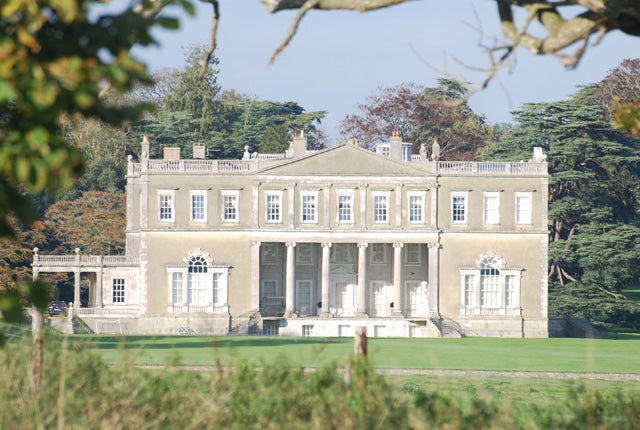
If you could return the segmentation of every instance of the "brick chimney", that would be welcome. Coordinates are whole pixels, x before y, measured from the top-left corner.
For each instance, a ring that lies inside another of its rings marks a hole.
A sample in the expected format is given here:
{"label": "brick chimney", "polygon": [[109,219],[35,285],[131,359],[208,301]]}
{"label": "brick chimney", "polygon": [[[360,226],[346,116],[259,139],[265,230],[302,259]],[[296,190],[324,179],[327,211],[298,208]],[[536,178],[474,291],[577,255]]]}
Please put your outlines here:
{"label": "brick chimney", "polygon": [[400,135],[399,131],[394,131],[390,140],[390,158],[397,161],[402,161],[402,139]]}

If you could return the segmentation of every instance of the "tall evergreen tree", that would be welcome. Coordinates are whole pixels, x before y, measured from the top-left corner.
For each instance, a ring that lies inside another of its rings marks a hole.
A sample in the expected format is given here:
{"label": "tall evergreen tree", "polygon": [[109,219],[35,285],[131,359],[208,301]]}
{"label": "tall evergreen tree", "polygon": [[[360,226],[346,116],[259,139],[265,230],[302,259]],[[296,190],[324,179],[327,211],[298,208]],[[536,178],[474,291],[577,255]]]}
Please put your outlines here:
{"label": "tall evergreen tree", "polygon": [[551,288],[550,311],[558,315],[581,315],[587,313],[609,321],[615,320],[618,313],[629,311],[621,290],[640,284],[640,273],[636,270],[640,262],[640,232],[638,210],[640,206],[640,141],[615,130],[607,119],[601,105],[593,101],[594,86],[583,88],[569,100],[549,103],[527,104],[513,114],[517,124],[499,145],[483,153],[484,158],[526,159],[533,146],[543,146],[547,149],[550,176],[549,193],[549,261]]}

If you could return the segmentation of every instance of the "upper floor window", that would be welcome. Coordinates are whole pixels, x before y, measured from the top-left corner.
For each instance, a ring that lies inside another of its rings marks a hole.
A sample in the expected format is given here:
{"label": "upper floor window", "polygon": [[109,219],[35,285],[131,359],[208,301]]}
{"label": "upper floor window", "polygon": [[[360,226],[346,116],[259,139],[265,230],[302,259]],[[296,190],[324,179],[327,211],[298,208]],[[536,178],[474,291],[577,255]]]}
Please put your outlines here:
{"label": "upper floor window", "polygon": [[346,223],[353,222],[353,193],[350,191],[339,191],[337,195],[337,219],[338,223]]}
{"label": "upper floor window", "polygon": [[175,219],[174,196],[174,192],[170,192],[160,191],[159,194],[159,217],[160,221],[167,222],[173,222]]}
{"label": "upper floor window", "polygon": [[206,192],[199,192],[191,191],[191,221],[202,222],[206,221]]}
{"label": "upper floor window", "polygon": [[515,212],[516,224],[532,224],[532,197],[531,193],[527,192],[525,193],[515,193]]}
{"label": "upper floor window", "polygon": [[379,223],[385,223],[389,222],[388,205],[389,196],[388,193],[373,193],[374,211],[374,222]]}
{"label": "upper floor window", "polygon": [[313,243],[297,243],[295,253],[296,264],[301,265],[309,265],[313,264]]}
{"label": "upper floor window", "polygon": [[424,222],[425,218],[424,209],[424,204],[425,200],[424,193],[408,193],[408,214],[410,223],[420,223]]}
{"label": "upper floor window", "polygon": [[317,192],[303,192],[301,195],[301,221],[304,223],[317,223]]}
{"label": "upper floor window", "polygon": [[112,283],[112,301],[115,305],[115,303],[121,303],[119,304],[125,303],[125,287],[126,283],[124,278],[113,278]]}
{"label": "upper floor window", "polygon": [[467,192],[457,192],[451,194],[451,205],[452,223],[467,223],[467,200],[468,196]]}
{"label": "upper floor window", "polygon": [[239,195],[238,191],[222,191],[222,218],[223,222],[239,222],[239,212],[238,205]]}
{"label": "upper floor window", "polygon": [[282,222],[281,211],[282,192],[269,192],[265,194],[266,198],[266,222],[277,223]]}
{"label": "upper floor window", "polygon": [[500,206],[499,193],[495,192],[488,192],[484,193],[483,200],[483,220],[484,224],[497,224],[500,222],[500,218],[499,214]]}

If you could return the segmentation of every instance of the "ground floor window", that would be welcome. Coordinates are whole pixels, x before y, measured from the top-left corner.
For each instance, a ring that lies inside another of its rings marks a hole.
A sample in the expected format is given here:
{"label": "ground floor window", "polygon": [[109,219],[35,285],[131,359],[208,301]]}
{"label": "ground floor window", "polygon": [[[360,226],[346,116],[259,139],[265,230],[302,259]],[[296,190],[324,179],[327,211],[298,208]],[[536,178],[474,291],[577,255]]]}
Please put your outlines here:
{"label": "ground floor window", "polygon": [[168,270],[170,289],[170,295],[169,312],[221,312],[228,310],[227,297],[229,267],[212,265],[212,259],[206,255],[194,255],[189,258],[187,266],[170,266]]}
{"label": "ground floor window", "polygon": [[280,321],[266,320],[267,321],[263,321],[263,335],[268,336],[277,336],[279,335],[279,331]]}
{"label": "ground floor window", "polygon": [[486,257],[482,257],[477,268],[461,268],[461,314],[501,314],[514,315],[520,313],[520,283],[522,268],[508,268],[501,257],[493,255]]}
{"label": "ground floor window", "polygon": [[121,304],[125,303],[125,287],[126,283],[124,278],[114,278],[112,281],[112,301],[115,305],[116,303]]}
{"label": "ground floor window", "polygon": [[303,325],[302,328],[302,336],[312,336],[313,334],[313,325]]}

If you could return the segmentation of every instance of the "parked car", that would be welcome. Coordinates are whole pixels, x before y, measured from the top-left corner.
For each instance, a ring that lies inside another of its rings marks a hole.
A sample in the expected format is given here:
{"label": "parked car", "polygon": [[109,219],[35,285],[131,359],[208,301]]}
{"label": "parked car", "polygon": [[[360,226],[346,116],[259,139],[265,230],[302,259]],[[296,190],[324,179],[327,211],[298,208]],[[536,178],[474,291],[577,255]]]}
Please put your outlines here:
{"label": "parked car", "polygon": [[49,315],[51,316],[58,315],[62,315],[66,314],[67,308],[66,303],[63,301],[54,301],[50,303],[49,308]]}

